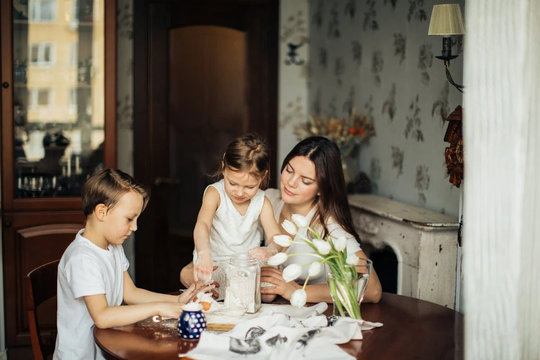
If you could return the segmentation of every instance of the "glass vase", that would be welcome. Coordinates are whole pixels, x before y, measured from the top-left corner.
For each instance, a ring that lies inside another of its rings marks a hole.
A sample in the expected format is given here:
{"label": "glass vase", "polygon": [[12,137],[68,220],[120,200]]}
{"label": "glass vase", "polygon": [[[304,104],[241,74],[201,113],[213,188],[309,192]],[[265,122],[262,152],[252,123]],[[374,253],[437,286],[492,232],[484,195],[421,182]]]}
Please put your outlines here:
{"label": "glass vase", "polygon": [[349,271],[337,268],[328,272],[326,276],[333,302],[333,316],[350,317],[356,319],[361,319],[360,304],[363,299],[369,280],[372,264],[371,260],[361,258],[356,268],[356,275],[354,271]]}

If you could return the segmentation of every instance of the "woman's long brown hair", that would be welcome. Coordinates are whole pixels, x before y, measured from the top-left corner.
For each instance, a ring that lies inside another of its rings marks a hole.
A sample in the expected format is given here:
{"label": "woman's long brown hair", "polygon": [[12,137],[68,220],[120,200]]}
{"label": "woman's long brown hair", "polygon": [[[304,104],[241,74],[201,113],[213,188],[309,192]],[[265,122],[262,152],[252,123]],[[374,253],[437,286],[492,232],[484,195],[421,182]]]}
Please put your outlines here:
{"label": "woman's long brown hair", "polygon": [[319,194],[314,201],[317,206],[317,210],[311,222],[310,226],[313,228],[318,225],[322,226],[323,230],[321,236],[324,238],[329,235],[327,224],[328,219],[331,217],[347,232],[353,236],[360,242],[360,238],[353,226],[352,218],[349,206],[340,153],[336,144],[327,138],[321,137],[309,137],[299,142],[291,151],[284,160],[282,166],[281,173],[294,157],[301,156],[305,157],[311,160],[315,166],[316,174],[316,182],[319,190]]}

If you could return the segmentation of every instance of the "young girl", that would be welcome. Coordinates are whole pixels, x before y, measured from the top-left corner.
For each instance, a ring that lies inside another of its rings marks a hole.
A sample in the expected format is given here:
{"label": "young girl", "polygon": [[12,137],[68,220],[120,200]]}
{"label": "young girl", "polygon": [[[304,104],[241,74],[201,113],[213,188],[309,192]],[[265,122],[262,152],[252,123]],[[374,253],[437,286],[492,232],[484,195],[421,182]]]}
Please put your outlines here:
{"label": "young girl", "polygon": [[[268,240],[281,233],[279,227],[274,217],[272,206],[261,188],[267,185],[270,173],[270,152],[268,147],[256,134],[248,134],[233,141],[228,147],[223,157],[221,166],[216,175],[221,180],[208,186],[205,190],[202,204],[194,230],[195,249],[194,254],[194,267],[188,266],[182,270],[181,281],[187,286],[195,280],[211,281],[214,263],[222,262],[232,256],[241,253],[249,253],[250,256],[264,261],[282,249],[271,240],[268,247],[260,248],[260,244],[263,237],[260,230],[259,219]],[[192,268],[192,274],[188,274]]]}

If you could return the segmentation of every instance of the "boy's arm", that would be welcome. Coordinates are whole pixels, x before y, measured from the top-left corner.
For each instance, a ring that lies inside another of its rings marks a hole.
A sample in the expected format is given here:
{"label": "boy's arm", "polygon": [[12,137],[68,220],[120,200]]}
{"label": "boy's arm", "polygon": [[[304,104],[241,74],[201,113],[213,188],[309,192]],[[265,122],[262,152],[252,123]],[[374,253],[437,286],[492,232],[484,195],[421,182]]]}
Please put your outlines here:
{"label": "boy's arm", "polygon": [[220,199],[218,191],[213,187],[209,187],[204,195],[202,204],[193,233],[195,246],[197,253],[197,259],[194,265],[194,276],[196,281],[201,280],[210,280],[212,272],[212,259],[210,249],[209,235],[213,219],[216,211],[220,203]]}
{"label": "boy's arm", "polygon": [[274,236],[281,234],[279,226],[276,221],[274,217],[273,208],[268,198],[265,197],[265,201],[260,215],[260,220],[264,230],[267,239],[268,239],[266,247],[250,249],[249,256],[255,258],[266,261],[272,256],[283,250],[284,249],[273,241]]}

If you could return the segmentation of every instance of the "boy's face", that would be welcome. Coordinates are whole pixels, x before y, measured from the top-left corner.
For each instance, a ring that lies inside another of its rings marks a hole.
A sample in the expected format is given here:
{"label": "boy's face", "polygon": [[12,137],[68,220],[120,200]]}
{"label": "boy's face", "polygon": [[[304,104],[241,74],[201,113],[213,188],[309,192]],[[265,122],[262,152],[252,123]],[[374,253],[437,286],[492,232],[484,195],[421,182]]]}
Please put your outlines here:
{"label": "boy's face", "polygon": [[113,208],[108,211],[105,220],[105,225],[106,233],[105,237],[108,243],[116,245],[121,245],[131,234],[137,230],[137,220],[143,209],[143,198],[138,192],[131,191],[124,194]]}

